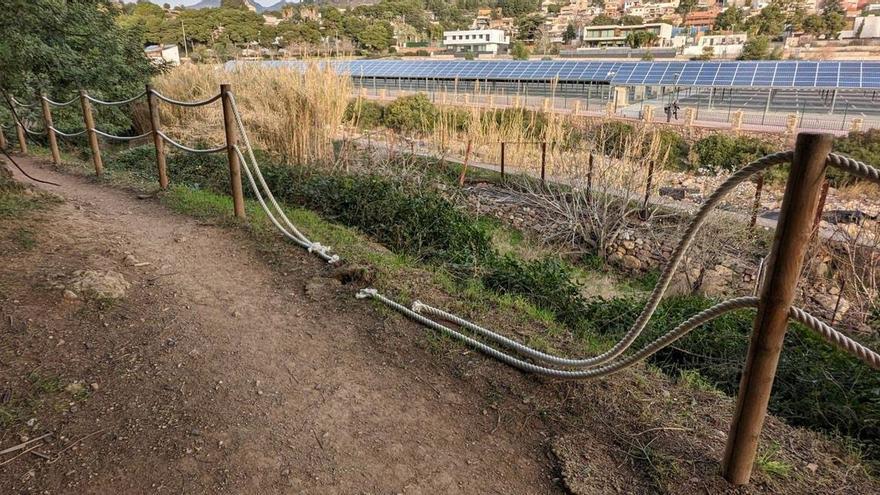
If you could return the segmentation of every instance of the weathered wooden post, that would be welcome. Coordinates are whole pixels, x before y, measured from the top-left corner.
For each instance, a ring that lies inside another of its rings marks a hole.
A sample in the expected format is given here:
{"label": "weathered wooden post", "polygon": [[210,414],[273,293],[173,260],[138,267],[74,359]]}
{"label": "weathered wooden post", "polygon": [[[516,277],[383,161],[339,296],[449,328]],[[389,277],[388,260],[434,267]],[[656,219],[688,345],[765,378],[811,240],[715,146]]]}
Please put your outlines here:
{"label": "weathered wooden post", "polygon": [[161,130],[159,111],[157,98],[153,92],[152,87],[149,83],[146,87],[146,92],[151,124],[153,138],[156,154],[157,170],[159,178],[160,188],[164,190],[168,188],[168,182],[164,140],[160,134]]}
{"label": "weathered wooden post", "polygon": [[501,178],[503,182],[505,179],[505,159],[506,155],[505,142],[502,141],[500,144],[500,168]]}
{"label": "weathered wooden post", "polygon": [[241,172],[239,158],[235,148],[238,137],[236,131],[236,120],[233,112],[230,88],[230,84],[221,84],[220,88],[222,104],[228,160],[230,175],[230,184],[234,207],[234,213],[237,218],[245,218],[245,210],[242,186]]}
{"label": "weathered wooden post", "polygon": [[92,158],[95,169],[96,176],[100,177],[103,173],[103,165],[100,146],[97,133],[95,131],[94,119],[90,103],[84,90],[80,90],[80,99],[84,123],[92,154]]}
{"label": "weathered wooden post", "polygon": [[827,134],[803,133],[797,136],[793,160],[783,199],[773,245],[767,265],[766,280],[763,286],[747,357],[740,384],[735,411],[723,457],[722,470],[724,476],[732,485],[748,484],[754,461],[788,321],[789,311],[795,296],[795,290],[812,230],[812,225],[825,174],[826,160],[831,148],[833,137]]}
{"label": "weathered wooden post", "polygon": [[650,217],[649,203],[650,193],[652,188],[655,164],[655,160],[649,160],[649,165],[647,178],[646,182],[646,186],[645,195],[643,200],[642,213],[642,218],[647,221]]}
{"label": "weathered wooden post", "polygon": [[0,129],[0,149],[5,149],[7,145],[4,131],[1,126]]}
{"label": "weathered wooden post", "polygon": [[50,106],[46,98],[45,94],[41,93],[36,96],[40,100],[43,115],[44,125],[46,132],[53,162],[56,166],[61,164],[61,160],[57,142],[57,138],[53,129],[54,126]]}
{"label": "weathered wooden post", "polygon": [[27,154],[28,150],[27,141],[24,127],[20,122],[16,121],[16,127],[17,135],[19,143],[20,151],[23,154]]}
{"label": "weathered wooden post", "polygon": [[757,216],[760,205],[762,191],[764,183],[764,174],[760,173],[756,180],[756,188],[753,205],[752,214],[750,221],[750,228],[754,228],[756,224],[757,220]]}
{"label": "weathered wooden post", "polygon": [[542,186],[545,185],[546,161],[546,148],[547,150],[546,142],[541,142],[541,180]]}
{"label": "weathered wooden post", "polygon": [[591,152],[588,157],[587,187],[586,192],[586,199],[588,203],[592,200],[591,195],[594,166],[594,154]]}

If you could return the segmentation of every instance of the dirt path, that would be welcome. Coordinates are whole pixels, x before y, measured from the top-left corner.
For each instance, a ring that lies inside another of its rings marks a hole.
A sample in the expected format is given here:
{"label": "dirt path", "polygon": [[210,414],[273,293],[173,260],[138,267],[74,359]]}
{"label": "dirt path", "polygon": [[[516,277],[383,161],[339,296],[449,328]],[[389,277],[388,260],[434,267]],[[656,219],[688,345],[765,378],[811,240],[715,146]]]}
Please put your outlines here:
{"label": "dirt path", "polygon": [[[5,344],[0,345],[0,389],[14,390],[38,373],[59,377],[61,388],[76,379],[86,384],[87,398],[44,399],[44,415],[31,422],[31,437],[48,430],[55,433],[45,451],[51,454],[71,445],[54,464],[27,455],[0,468],[0,484],[13,492],[80,493],[202,493],[223,490],[235,493],[541,493],[558,491],[541,432],[521,422],[500,422],[487,407],[486,393],[425,361],[431,353],[419,347],[393,349],[400,333],[416,335],[423,329],[396,321],[387,326],[370,305],[351,300],[351,290],[325,278],[330,270],[318,260],[291,246],[284,265],[273,267],[238,233],[171,213],[155,201],[36,166],[32,159],[20,158],[22,165],[36,176],[60,183],[62,187],[38,186],[62,196],[65,201],[41,216],[31,249],[5,251],[0,276],[0,314]],[[125,300],[100,304],[66,299],[46,281],[83,269],[116,270],[132,283]],[[0,433],[0,447],[17,444],[22,431],[10,428]],[[128,254],[146,266],[133,266],[123,261]],[[71,442],[92,433],[78,445]]]}

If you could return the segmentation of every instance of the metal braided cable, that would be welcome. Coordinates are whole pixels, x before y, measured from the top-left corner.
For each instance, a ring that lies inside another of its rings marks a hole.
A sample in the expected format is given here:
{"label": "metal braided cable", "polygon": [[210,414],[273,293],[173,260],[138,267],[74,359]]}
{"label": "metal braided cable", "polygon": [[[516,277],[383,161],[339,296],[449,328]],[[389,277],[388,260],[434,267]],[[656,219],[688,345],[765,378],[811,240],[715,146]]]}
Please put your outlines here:
{"label": "metal braided cable", "polygon": [[206,105],[215,102],[221,98],[222,94],[218,94],[214,96],[204,100],[195,101],[189,102],[176,100],[163,95],[154,89],[151,89],[151,94],[155,95],[158,99],[167,103],[179,106],[188,107],[197,107]]}
{"label": "metal braided cable", "polygon": [[77,137],[86,133],[88,131],[86,129],[73,133],[68,133],[61,131],[54,127],[50,127],[50,128],[54,133],[63,137],[70,138],[72,138]]}
{"label": "metal braided cable", "polygon": [[[298,238],[282,226],[266,203],[258,187],[248,163],[238,146],[234,146],[234,150],[238,157],[244,169],[247,179],[257,198],[260,205],[270,220],[283,235],[310,252],[316,254],[329,263],[334,263],[339,261],[339,256],[328,254],[327,249],[319,244]],[[282,210],[281,215],[285,216]]]}
{"label": "metal braided cable", "polygon": [[57,102],[52,100],[45,96],[41,96],[42,99],[51,105],[57,107],[65,107],[70,105],[80,100],[78,96],[69,101],[65,102]]}
{"label": "metal braided cable", "polygon": [[297,236],[304,242],[311,243],[311,241],[296,228],[283,212],[267,184],[262,174],[255,156],[253,152],[253,149],[244,125],[233,94],[229,92],[230,103],[239,133],[244,143],[257,177],[270,201],[275,209],[280,212],[280,215],[292,233]]}
{"label": "metal braided cable", "polygon": [[119,136],[110,134],[102,131],[96,128],[93,128],[92,131],[96,133],[96,134],[105,138],[118,140],[125,141],[130,141],[140,139],[152,135],[152,131],[148,131],[140,135],[134,136]]}
{"label": "metal braided cable", "polygon": [[880,184],[880,169],[875,168],[860,161],[850,158],[846,156],[834,153],[830,153],[826,162],[830,165],[856,176],[872,182]]}
{"label": "metal braided cable", "polygon": [[117,106],[127,104],[132,102],[146,95],[146,90],[133,97],[124,100],[116,101],[106,101],[95,98],[85,93],[85,98],[94,103],[107,106]]}
{"label": "metal braided cable", "polygon": [[190,148],[174,140],[161,131],[156,131],[158,135],[164,139],[167,142],[177,148],[191,153],[202,154],[207,154],[221,152],[226,151],[226,146],[214,147],[216,148],[202,149]]}

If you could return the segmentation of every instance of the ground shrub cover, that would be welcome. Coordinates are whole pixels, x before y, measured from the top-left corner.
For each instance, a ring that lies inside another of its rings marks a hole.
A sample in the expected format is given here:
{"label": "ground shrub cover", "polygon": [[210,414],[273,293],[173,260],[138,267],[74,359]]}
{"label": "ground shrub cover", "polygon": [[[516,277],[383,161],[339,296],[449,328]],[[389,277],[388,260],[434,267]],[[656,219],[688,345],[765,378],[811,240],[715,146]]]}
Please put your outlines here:
{"label": "ground shrub cover", "polygon": [[[417,188],[392,178],[368,175],[318,174],[294,167],[266,163],[263,168],[266,181],[279,200],[313,209],[328,219],[358,229],[395,252],[458,270],[498,294],[522,297],[587,341],[598,336],[615,341],[629,328],[645,304],[643,298],[630,296],[610,299],[584,297],[575,277],[576,267],[553,256],[526,261],[512,254],[499,255],[493,247],[489,224],[457,207],[450,199],[426,186]],[[858,439],[872,458],[880,458],[880,376],[853,358],[830,347],[801,326],[792,325],[787,335],[770,408],[773,412],[791,423]],[[651,361],[675,377],[683,371],[695,370],[720,390],[733,396],[736,392],[752,326],[753,312],[741,311],[716,319],[654,356]],[[224,193],[229,189],[225,156],[170,156],[169,171],[172,181]],[[696,313],[712,305],[714,301],[700,297],[672,297],[664,300],[634,347],[638,348]],[[145,177],[155,177],[153,156],[147,147],[130,149],[106,161],[109,169],[126,170]]]}

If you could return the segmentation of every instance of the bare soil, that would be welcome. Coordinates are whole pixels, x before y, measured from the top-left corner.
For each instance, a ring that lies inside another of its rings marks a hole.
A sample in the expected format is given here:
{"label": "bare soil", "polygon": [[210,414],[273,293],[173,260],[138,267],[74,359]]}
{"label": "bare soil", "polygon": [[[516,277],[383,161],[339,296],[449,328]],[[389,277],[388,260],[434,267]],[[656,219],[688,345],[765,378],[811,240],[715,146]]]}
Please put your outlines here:
{"label": "bare soil", "polygon": [[[457,345],[436,340],[421,327],[353,297],[358,285],[341,283],[322,261],[280,241],[274,250],[257,245],[244,229],[225,228],[173,213],[156,200],[54,170],[35,160],[17,159],[33,175],[60,183],[62,187],[36,186],[60,196],[63,201],[0,220],[0,450],[50,432],[37,449],[16,458],[23,450],[0,456],[0,487],[4,493],[425,493],[878,493],[880,486],[838,444],[770,418],[762,444],[778,446],[769,455],[789,468],[783,476],[757,469],[752,486],[734,489],[721,479],[717,467],[732,409],[731,399],[678,385],[642,367],[599,382],[556,382],[520,374]],[[60,286],[77,270],[117,271],[131,284],[123,299],[66,298]],[[41,195],[28,192],[25,197],[45,203]]]}

